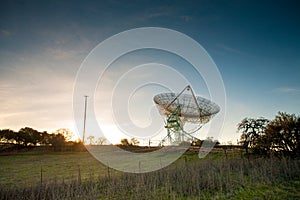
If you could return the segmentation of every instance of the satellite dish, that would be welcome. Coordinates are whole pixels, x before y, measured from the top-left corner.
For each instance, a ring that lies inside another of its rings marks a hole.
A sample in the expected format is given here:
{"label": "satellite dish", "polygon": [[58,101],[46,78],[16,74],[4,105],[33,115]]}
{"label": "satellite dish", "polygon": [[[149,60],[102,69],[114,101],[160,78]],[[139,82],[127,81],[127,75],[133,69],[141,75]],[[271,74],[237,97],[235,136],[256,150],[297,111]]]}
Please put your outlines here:
{"label": "satellite dish", "polygon": [[195,95],[191,87],[188,84],[181,92],[177,94],[173,93],[163,93],[156,95],[153,99],[158,108],[159,112],[165,119],[165,127],[168,133],[166,137],[161,141],[161,144],[165,143],[168,137],[170,144],[180,144],[185,141],[196,138],[190,134],[192,134],[199,130],[205,124],[210,121],[210,119],[220,111],[219,106],[213,102],[207,99]]}

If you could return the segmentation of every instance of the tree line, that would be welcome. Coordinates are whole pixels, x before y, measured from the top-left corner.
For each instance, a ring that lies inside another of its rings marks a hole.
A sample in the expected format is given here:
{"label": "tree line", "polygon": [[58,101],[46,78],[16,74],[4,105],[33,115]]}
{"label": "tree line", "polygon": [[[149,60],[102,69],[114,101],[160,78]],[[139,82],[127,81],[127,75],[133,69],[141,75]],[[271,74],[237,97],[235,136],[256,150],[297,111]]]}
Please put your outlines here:
{"label": "tree line", "polygon": [[53,133],[50,134],[45,131],[41,132],[29,127],[24,127],[26,128],[22,128],[18,131],[14,131],[9,129],[4,129],[0,130],[0,144],[5,145],[11,145],[15,147],[22,147],[41,146],[50,147],[54,149],[55,150],[62,150],[64,147],[69,146],[75,146],[73,147],[81,146],[81,142],[79,140],[78,142],[70,141],[72,134],[68,129],[59,129]]}
{"label": "tree line", "polygon": [[[245,150],[247,155],[251,153],[270,156],[274,154],[279,155],[287,155],[293,157],[300,157],[300,117],[295,115],[282,112],[279,112],[272,121],[265,118],[245,118],[237,125],[237,129],[241,134],[239,143]],[[4,129],[0,130],[0,150],[3,150],[3,147],[9,145],[16,147],[21,147],[42,146],[49,147],[55,150],[65,150],[65,146],[74,147],[76,149],[83,149],[83,145],[81,141],[74,142],[69,140],[72,138],[72,133],[67,129],[59,129],[53,133],[50,134],[45,131],[41,132],[29,127],[19,129],[19,131],[15,131],[8,129]],[[121,145],[128,146],[134,146],[139,145],[139,141],[133,137],[131,140],[125,139],[121,139]],[[199,140],[191,142],[191,145],[200,145],[203,141]],[[107,138],[99,138],[99,144],[104,144]],[[87,139],[90,139],[90,144],[93,144],[94,135]],[[216,140],[211,142],[220,143]],[[213,140],[211,137],[207,139]]]}
{"label": "tree line", "polygon": [[294,157],[300,157],[300,117],[294,114],[290,114],[283,112],[279,112],[272,121],[265,118],[246,118],[241,121],[238,125],[238,131],[241,132],[240,144],[245,148],[247,154],[251,153],[265,155],[282,155]]}

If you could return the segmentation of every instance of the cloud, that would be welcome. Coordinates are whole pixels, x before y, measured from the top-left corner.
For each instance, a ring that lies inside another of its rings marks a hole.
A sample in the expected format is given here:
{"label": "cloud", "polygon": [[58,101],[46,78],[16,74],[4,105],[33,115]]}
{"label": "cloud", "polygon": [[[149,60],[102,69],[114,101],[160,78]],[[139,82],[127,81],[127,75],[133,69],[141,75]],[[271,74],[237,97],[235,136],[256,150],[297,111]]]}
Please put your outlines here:
{"label": "cloud", "polygon": [[274,93],[287,94],[300,94],[300,89],[296,88],[288,87],[281,87],[277,88],[271,91]]}
{"label": "cloud", "polygon": [[10,31],[2,29],[1,31],[0,29],[0,35],[6,37],[10,37],[12,34]]}
{"label": "cloud", "polygon": [[249,54],[245,52],[235,48],[230,47],[227,45],[221,44],[217,44],[218,47],[230,53],[238,54],[241,55],[245,56],[249,56]]}
{"label": "cloud", "polygon": [[47,48],[45,52],[45,54],[47,54],[51,57],[56,60],[63,60],[75,58],[78,52],[73,50],[65,50],[61,48]]}
{"label": "cloud", "polygon": [[184,16],[180,16],[180,20],[181,19],[186,22],[188,22],[192,20],[193,18],[192,17],[187,15],[182,15]]}
{"label": "cloud", "polygon": [[150,13],[150,14],[146,16],[149,18],[155,18],[159,17],[168,16],[169,14],[165,12],[152,12],[154,13]]}

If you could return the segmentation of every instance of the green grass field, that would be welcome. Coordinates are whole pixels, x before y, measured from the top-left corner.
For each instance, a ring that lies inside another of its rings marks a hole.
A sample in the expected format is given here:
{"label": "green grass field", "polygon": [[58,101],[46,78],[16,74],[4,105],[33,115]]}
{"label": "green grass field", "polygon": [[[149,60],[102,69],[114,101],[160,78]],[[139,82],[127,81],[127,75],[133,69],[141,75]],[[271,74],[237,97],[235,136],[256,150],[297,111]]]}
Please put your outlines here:
{"label": "green grass field", "polygon": [[12,155],[0,156],[1,169],[0,174],[0,185],[13,186],[20,187],[37,184],[41,182],[41,169],[42,171],[42,181],[46,182],[53,181],[60,181],[58,182],[66,181],[66,182],[77,179],[79,171],[80,169],[80,175],[83,180],[90,178],[90,176],[102,176],[107,175],[107,168],[98,161],[87,152],[53,152],[45,153],[37,151],[30,151],[28,152],[24,152]]}
{"label": "green grass field", "polygon": [[229,156],[227,160],[221,151],[211,153],[204,159],[199,159],[197,154],[187,153],[171,165],[158,171],[142,174],[134,174],[118,172],[105,166],[95,159],[87,152],[56,152],[44,153],[40,151],[31,150],[31,151],[8,155],[0,155],[0,199],[300,199],[300,161],[284,158],[280,159],[274,158],[263,158],[255,157],[248,159],[236,155]]}

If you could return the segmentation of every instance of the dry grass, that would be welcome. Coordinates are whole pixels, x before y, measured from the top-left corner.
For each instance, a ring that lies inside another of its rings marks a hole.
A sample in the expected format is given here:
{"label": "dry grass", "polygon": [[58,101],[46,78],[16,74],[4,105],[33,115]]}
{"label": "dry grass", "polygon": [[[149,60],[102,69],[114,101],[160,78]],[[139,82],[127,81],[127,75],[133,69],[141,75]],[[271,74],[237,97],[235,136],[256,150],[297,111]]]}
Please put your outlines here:
{"label": "dry grass", "polygon": [[41,185],[37,183],[29,187],[0,187],[0,199],[252,199],[256,198],[263,199],[276,199],[283,198],[300,199],[300,194],[297,189],[300,185],[300,160],[293,160],[285,158],[280,159],[276,158],[258,158],[244,159],[240,157],[235,157],[226,159],[218,154],[209,156],[205,159],[199,160],[196,155],[186,155],[171,165],[161,170],[149,173],[141,174],[117,173],[112,170],[104,172],[101,177],[98,173],[93,173],[87,178],[81,180],[81,177],[74,177],[73,181],[66,182],[61,179],[48,180]]}

